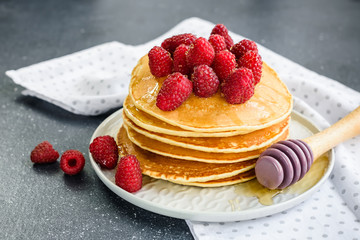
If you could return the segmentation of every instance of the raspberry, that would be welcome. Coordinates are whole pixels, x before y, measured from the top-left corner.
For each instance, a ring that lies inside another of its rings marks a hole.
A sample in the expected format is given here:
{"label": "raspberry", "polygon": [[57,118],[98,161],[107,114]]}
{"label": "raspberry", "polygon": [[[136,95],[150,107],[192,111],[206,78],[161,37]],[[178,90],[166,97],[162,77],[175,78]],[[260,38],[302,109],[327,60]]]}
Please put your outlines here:
{"label": "raspberry", "polygon": [[60,160],[60,167],[64,172],[65,173],[69,175],[74,175],[79,173],[84,167],[85,163],[85,159],[83,155],[80,151],[71,149],[72,150],[68,150],[63,153]]}
{"label": "raspberry", "polygon": [[212,65],[213,69],[217,75],[220,81],[220,82],[224,82],[225,80],[235,68],[236,66],[236,62],[235,55],[228,51],[227,49],[216,54]]}
{"label": "raspberry", "polygon": [[232,46],[231,51],[236,57],[238,59],[244,55],[247,51],[253,51],[257,53],[258,53],[258,49],[256,43],[253,41],[245,39],[244,39]]}
{"label": "raspberry", "polygon": [[167,77],[164,81],[158,94],[156,102],[157,107],[165,111],[171,111],[179,107],[190,95],[192,91],[193,85],[191,81],[179,72],[175,72]]}
{"label": "raspberry", "polygon": [[226,46],[225,39],[223,36],[216,34],[212,34],[214,35],[210,35],[209,40],[208,40],[213,47],[215,52],[216,53],[221,51],[226,50]]}
{"label": "raspberry", "polygon": [[190,47],[189,51],[187,55],[187,63],[192,70],[194,66],[202,65],[211,65],[213,61],[215,54],[214,50],[211,44],[205,38],[201,37],[200,37],[195,40],[195,42]]}
{"label": "raspberry", "polygon": [[254,92],[254,84],[253,75],[251,70],[246,68],[239,68],[234,71],[226,80],[221,86],[221,90],[227,102],[231,104],[240,104],[245,102],[251,98],[253,96]]}
{"label": "raspberry", "polygon": [[100,166],[104,168],[111,169],[115,168],[116,165],[118,160],[118,147],[113,137],[109,136],[110,135],[106,135],[104,136],[100,136],[95,138],[92,142],[89,147],[90,153],[91,153],[93,158]]}
{"label": "raspberry", "polygon": [[162,47],[166,50],[172,54],[173,54],[177,47],[182,44],[189,45],[190,45],[196,40],[196,36],[192,34],[188,33],[184,33],[184,34],[175,35],[171,37],[166,39],[162,42],[161,47]]}
{"label": "raspberry", "polygon": [[226,46],[228,50],[230,50],[234,43],[228,32],[228,30],[225,25],[221,24],[217,24],[212,30],[211,35],[213,34],[217,34],[223,36],[225,39]]}
{"label": "raspberry", "polygon": [[173,55],[174,72],[179,72],[182,74],[186,75],[190,74],[191,69],[189,67],[187,64],[186,59],[186,55],[190,47],[184,44],[181,44],[181,45],[177,47]]}
{"label": "raspberry", "polygon": [[156,77],[163,77],[169,75],[172,71],[173,62],[170,53],[163,48],[161,47],[155,46],[150,50],[148,54],[149,60],[149,65],[151,73]]}
{"label": "raspberry", "polygon": [[247,51],[242,57],[238,59],[238,63],[239,67],[243,67],[248,68],[253,71],[252,72],[254,77],[254,81],[255,85],[260,81],[262,73],[262,61],[261,56],[257,53],[253,51]]}
{"label": "raspberry", "polygon": [[117,170],[115,176],[115,181],[116,185],[117,185],[123,189],[131,193],[135,192],[141,189],[142,185],[142,174],[139,161],[137,160],[136,156],[132,155],[129,155],[122,157],[119,162]]}
{"label": "raspberry", "polygon": [[196,67],[195,68],[191,78],[193,82],[194,94],[197,96],[206,98],[211,96],[217,92],[219,86],[219,82],[218,78],[212,68],[206,65],[200,65]]}
{"label": "raspberry", "polygon": [[51,163],[56,161],[59,157],[59,153],[55,150],[54,150],[52,145],[47,141],[44,141],[40,143],[31,151],[30,158],[33,163]]}

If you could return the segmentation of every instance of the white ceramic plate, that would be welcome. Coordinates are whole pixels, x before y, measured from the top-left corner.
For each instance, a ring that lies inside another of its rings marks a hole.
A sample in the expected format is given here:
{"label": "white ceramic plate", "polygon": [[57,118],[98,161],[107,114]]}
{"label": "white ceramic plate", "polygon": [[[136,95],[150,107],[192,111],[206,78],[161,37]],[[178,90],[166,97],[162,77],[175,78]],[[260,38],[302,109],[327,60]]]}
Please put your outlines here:
{"label": "white ceramic plate", "polygon": [[[166,181],[150,179],[143,186],[141,190],[133,194],[126,191],[115,185],[114,180],[115,170],[106,170],[102,169],[95,162],[89,152],[90,161],[96,173],[103,183],[116,194],[132,204],[147,210],[163,215],[177,218],[197,221],[216,222],[222,222],[246,220],[267,216],[280,212],[295,206],[304,201],[317,191],[328,177],[334,165],[334,156],[333,151],[328,152],[329,160],[328,165],[319,181],[315,182],[313,186],[306,191],[300,194],[296,194],[280,193],[273,198],[274,203],[268,206],[262,205],[256,197],[240,196],[235,190],[236,186],[230,186],[215,188],[204,188],[185,186],[174,184]],[[293,112],[291,116],[290,131],[290,138],[302,139],[318,131],[314,124],[298,113]],[[114,113],[101,123],[95,131],[90,142],[97,136],[108,135],[115,137],[122,123],[122,109]],[[236,206],[234,209],[234,200],[236,200]]]}

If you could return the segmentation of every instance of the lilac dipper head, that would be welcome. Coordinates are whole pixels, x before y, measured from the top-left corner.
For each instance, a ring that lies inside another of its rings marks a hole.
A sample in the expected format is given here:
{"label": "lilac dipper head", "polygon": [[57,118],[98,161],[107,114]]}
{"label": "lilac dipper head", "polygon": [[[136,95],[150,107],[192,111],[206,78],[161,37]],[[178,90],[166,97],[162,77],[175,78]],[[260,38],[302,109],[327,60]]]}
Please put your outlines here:
{"label": "lilac dipper head", "polygon": [[256,163],[255,170],[256,177],[260,184],[270,189],[282,189],[291,185],[301,179],[310,168],[313,161],[313,156],[312,151],[308,144],[300,140],[288,140],[284,141],[281,141],[273,145],[262,153]]}

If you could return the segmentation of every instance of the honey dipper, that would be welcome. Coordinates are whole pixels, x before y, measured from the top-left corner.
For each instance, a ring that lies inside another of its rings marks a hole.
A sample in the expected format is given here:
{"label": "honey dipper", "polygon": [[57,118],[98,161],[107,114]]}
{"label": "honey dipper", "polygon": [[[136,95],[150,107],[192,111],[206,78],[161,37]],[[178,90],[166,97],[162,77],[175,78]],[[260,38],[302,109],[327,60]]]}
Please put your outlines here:
{"label": "honey dipper", "polygon": [[257,161],[255,168],[256,177],[260,184],[270,189],[282,189],[295,183],[301,179],[309,170],[314,160],[315,160],[323,154],[340,143],[360,134],[360,106],[330,127],[307,138],[300,140],[286,140],[277,142],[271,146],[262,153]]}

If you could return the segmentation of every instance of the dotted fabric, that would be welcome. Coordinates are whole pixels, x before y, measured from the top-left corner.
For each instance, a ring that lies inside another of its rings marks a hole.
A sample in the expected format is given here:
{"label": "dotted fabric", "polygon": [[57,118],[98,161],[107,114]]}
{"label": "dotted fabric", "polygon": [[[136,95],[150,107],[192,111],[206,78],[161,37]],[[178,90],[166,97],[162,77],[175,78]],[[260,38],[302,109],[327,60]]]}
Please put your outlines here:
{"label": "dotted fabric", "polygon": [[14,71],[7,71],[6,74],[14,80],[14,82],[26,88],[21,94],[38,97],[76,114],[87,115],[96,115],[101,114],[111,109],[120,107],[127,94],[131,71],[135,65],[140,56],[145,51],[135,51],[133,46],[129,46],[116,42],[110,42],[85,50],[72,54],[33,65]]}
{"label": "dotted fabric", "polygon": [[[127,93],[131,70],[136,63],[137,59],[148,52],[154,45],[160,45],[162,40],[173,35],[188,32],[194,33],[198,36],[208,37],[214,24],[197,18],[192,18],[185,20],[163,35],[143,45],[131,46],[115,42],[108,43],[60,58],[48,61],[7,73],[16,83],[26,88],[23,94],[32,95],[46,100],[77,114],[96,115],[107,111],[112,108],[120,107]],[[335,167],[330,177],[318,191],[306,201],[291,209],[266,217],[247,221],[211,223],[186,221],[195,239],[347,239],[360,239],[360,175],[360,163],[358,159],[360,155],[360,137],[356,137],[338,146],[335,150]],[[334,123],[360,105],[360,94],[338,82],[317,74],[269,50],[258,44],[259,51],[264,61],[274,68],[294,96],[294,109],[306,116],[322,129]],[[243,37],[237,34],[230,32],[234,42],[240,41]]]}

